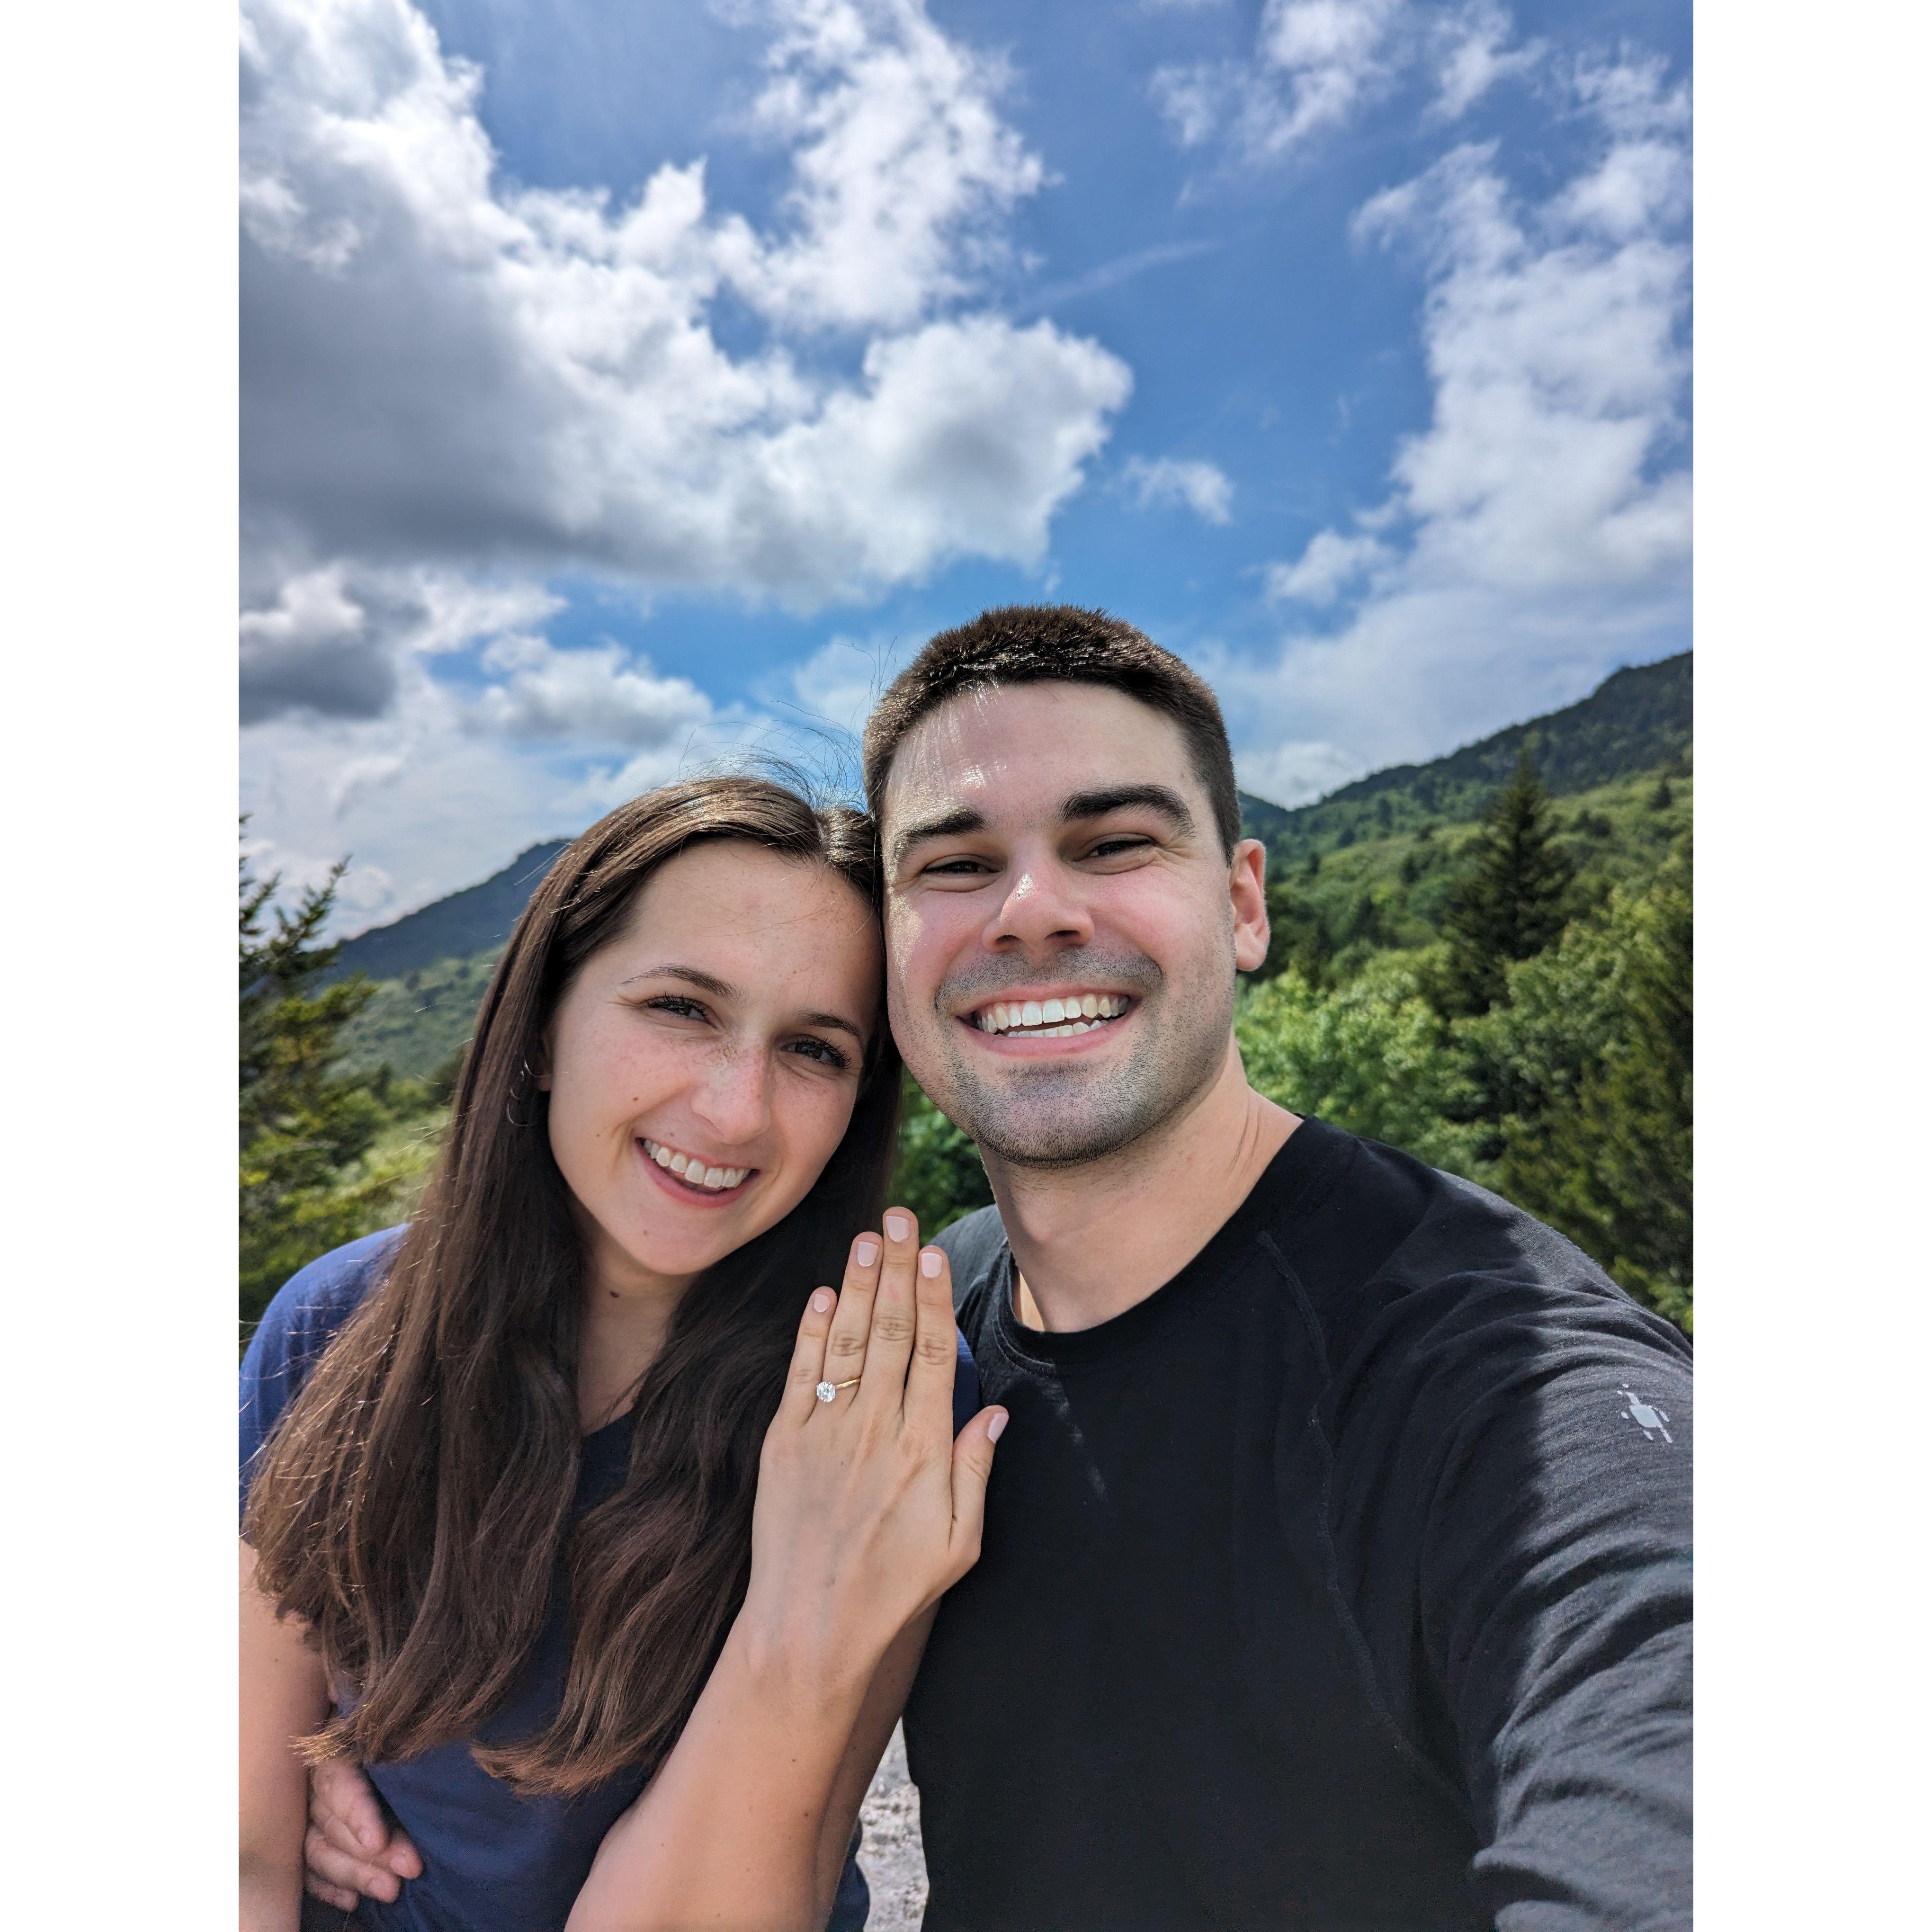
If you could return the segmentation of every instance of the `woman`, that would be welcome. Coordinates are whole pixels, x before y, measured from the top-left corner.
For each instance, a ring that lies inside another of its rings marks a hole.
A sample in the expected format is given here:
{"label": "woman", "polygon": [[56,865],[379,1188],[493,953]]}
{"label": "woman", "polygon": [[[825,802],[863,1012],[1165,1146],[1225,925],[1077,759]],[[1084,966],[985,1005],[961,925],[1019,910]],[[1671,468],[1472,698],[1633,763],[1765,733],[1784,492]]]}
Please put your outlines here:
{"label": "woman", "polygon": [[424,1864],[394,1904],[364,1901],[368,1926],[590,1932],[706,1924],[809,1929],[826,1923],[859,1803],[903,1700],[938,1598],[976,1558],[985,1483],[1004,1412],[983,1411],[953,1440],[954,1330],[946,1266],[901,1210],[875,1220],[892,1153],[898,1069],[882,1012],[877,863],[867,821],[741,777],[671,786],[610,814],[562,855],[520,919],[484,998],[436,1172],[412,1222],[326,1256],[279,1294],[244,1364],[242,1926],[278,1932],[298,1924],[307,1763],[342,1754],[363,1763]]}

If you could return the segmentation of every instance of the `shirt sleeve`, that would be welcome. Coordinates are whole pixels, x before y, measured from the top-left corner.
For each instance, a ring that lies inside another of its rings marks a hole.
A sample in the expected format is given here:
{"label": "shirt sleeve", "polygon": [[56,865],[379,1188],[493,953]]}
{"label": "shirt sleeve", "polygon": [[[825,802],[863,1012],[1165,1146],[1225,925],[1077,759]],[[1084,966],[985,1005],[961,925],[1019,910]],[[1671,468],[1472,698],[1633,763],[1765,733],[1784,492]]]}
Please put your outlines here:
{"label": "shirt sleeve", "polygon": [[367,1294],[403,1231],[393,1228],[345,1245],[312,1262],[290,1278],[271,1301],[244,1354],[239,1372],[239,1505],[244,1513],[258,1456],[282,1413],[301,1388],[314,1360]]}
{"label": "shirt sleeve", "polygon": [[1420,1644],[1444,1701],[1481,1845],[1471,1878],[1484,1916],[1502,1932],[1687,1932],[1690,1924],[1691,1393],[1689,1361],[1673,1338],[1645,1336],[1636,1310],[1576,1304],[1542,1324],[1507,1319],[1488,1337],[1488,1368],[1435,1455],[1421,1552]]}

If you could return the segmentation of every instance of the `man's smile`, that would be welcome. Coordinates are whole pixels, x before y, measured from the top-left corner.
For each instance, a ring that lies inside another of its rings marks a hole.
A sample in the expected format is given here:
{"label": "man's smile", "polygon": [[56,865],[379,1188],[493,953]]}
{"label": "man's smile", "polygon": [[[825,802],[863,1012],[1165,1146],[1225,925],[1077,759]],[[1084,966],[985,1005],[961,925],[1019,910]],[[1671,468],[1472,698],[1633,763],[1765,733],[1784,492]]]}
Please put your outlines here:
{"label": "man's smile", "polygon": [[1037,989],[1033,997],[1022,996],[988,1001],[960,1016],[963,1022],[979,1034],[1007,1042],[1070,1040],[1111,1030],[1137,1003],[1131,996],[1116,992],[1065,988],[1048,993]]}

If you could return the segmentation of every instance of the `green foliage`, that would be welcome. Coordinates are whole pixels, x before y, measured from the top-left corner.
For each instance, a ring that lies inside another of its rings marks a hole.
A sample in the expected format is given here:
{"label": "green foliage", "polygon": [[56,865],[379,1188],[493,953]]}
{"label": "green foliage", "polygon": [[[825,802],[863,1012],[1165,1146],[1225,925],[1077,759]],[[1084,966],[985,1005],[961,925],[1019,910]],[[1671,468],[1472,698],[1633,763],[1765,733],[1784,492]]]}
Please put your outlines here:
{"label": "green foliage", "polygon": [[335,958],[335,949],[318,940],[332,907],[339,865],[324,886],[305,891],[293,912],[278,908],[270,928],[266,916],[279,880],[254,880],[243,862],[239,902],[239,1027],[240,1310],[246,1332],[286,1276],[326,1249],[382,1225],[396,1192],[394,1175],[384,1168],[364,1168],[363,1160],[392,1118],[383,1083],[368,1076],[344,1078],[331,1071],[339,1034],[370,997],[371,987],[358,976],[317,988]]}
{"label": "green foliage", "polygon": [[1449,892],[1442,916],[1449,946],[1438,1002],[1448,1014],[1480,1014],[1507,995],[1507,967],[1539,953],[1556,939],[1567,922],[1568,897],[1576,870],[1573,860],[1555,842],[1547,794],[1526,748],[1509,782],[1487,805],[1462,870]]}
{"label": "green foliage", "polygon": [[899,1157],[890,1187],[890,1199],[908,1208],[918,1219],[922,1238],[928,1240],[970,1212],[992,1202],[992,1194],[974,1143],[936,1108],[908,1073],[904,1080]]}
{"label": "green foliage", "polygon": [[1435,1165],[1468,1174],[1474,1166],[1475,1129],[1456,1120],[1468,1100],[1462,1068],[1442,1022],[1424,993],[1418,955],[1389,954],[1374,960],[1347,982],[1325,992],[1292,970],[1243,995],[1234,1028],[1249,1079],[1258,1090],[1295,1112],[1313,1114],[1348,1130],[1401,1148]]}
{"label": "green foliage", "polygon": [[1502,1077],[1498,1084],[1509,1108],[1502,1118],[1496,1180],[1498,1190],[1570,1235],[1630,1291],[1689,1330],[1692,1310],[1692,893],[1688,845],[1642,893],[1615,892],[1602,918],[1571,928],[1560,946],[1510,970],[1508,1002],[1465,1028],[1471,1048]]}

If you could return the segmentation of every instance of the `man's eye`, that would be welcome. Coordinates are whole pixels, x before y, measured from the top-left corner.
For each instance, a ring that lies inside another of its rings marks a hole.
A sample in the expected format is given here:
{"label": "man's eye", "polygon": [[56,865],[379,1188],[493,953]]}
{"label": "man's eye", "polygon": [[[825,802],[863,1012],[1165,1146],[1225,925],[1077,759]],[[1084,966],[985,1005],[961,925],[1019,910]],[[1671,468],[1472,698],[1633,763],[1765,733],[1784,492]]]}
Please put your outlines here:
{"label": "man's eye", "polygon": [[1149,848],[1153,842],[1144,836],[1122,836],[1101,841],[1091,849],[1088,856],[1097,858],[1113,856]]}
{"label": "man's eye", "polygon": [[934,862],[923,868],[927,875],[970,876],[992,870],[986,861],[974,856],[962,856]]}

